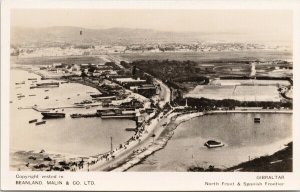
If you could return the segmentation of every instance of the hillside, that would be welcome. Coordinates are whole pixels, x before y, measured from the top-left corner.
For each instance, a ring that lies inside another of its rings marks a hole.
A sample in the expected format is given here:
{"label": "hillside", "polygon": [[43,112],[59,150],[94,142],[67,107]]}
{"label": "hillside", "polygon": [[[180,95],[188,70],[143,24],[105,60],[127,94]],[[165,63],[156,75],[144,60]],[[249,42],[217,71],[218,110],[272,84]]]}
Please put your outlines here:
{"label": "hillside", "polygon": [[[12,44],[30,43],[55,42],[61,42],[74,44],[83,42],[87,43],[91,42],[110,43],[126,44],[131,43],[131,44],[138,43],[152,43],[175,42],[187,42],[191,41],[200,40],[200,36],[203,34],[195,33],[185,33],[171,32],[159,31],[148,29],[139,29],[121,28],[99,29],[92,29],[76,27],[58,27],[36,28],[29,28],[11,27],[11,40]],[[80,31],[82,31],[82,35],[80,35]]]}

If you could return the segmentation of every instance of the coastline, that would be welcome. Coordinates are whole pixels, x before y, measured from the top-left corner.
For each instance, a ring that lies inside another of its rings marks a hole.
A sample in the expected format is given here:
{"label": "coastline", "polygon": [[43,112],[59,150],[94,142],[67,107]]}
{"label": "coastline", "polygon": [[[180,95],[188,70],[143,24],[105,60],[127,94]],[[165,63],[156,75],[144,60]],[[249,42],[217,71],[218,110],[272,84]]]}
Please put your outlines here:
{"label": "coastline", "polygon": [[190,120],[194,118],[203,116],[208,115],[214,115],[224,113],[222,114],[231,113],[284,113],[284,114],[288,113],[292,113],[292,111],[279,111],[269,110],[265,110],[263,111],[211,111],[208,113],[198,112],[194,113],[182,114],[177,114],[177,116],[176,120],[167,125],[167,129],[164,130],[164,131],[154,143],[146,150],[140,153],[124,162],[124,164],[114,169],[111,170],[114,171],[126,171],[131,168],[139,164],[144,160],[149,157],[149,156],[162,149],[167,145],[169,140],[171,139],[174,134],[174,131],[180,124]]}
{"label": "coastline", "polygon": [[[129,148],[124,150],[114,149],[111,153],[110,151],[105,153],[87,157],[88,159],[85,166],[79,171],[91,171],[89,170],[98,171],[125,171],[133,167],[138,164],[151,155],[160,150],[164,148],[172,137],[176,128],[182,123],[197,117],[222,113],[258,113],[256,112],[265,113],[293,113],[289,110],[283,110],[279,111],[273,110],[268,110],[252,111],[248,110],[216,111],[201,112],[183,113],[174,113],[172,110],[163,118],[168,120],[166,127],[157,127],[157,123],[159,123],[154,120],[162,121],[158,118],[162,116],[162,112],[158,115],[157,119],[155,118],[151,120],[152,124],[154,121],[153,129],[157,129],[158,135],[153,142],[149,142],[150,139],[152,141],[150,134],[152,130],[148,131],[147,126],[143,127],[138,127],[141,131],[140,133],[136,134],[126,142],[123,145]],[[35,74],[45,78],[44,74],[43,74],[31,69],[21,68],[16,69],[28,71]],[[118,156],[127,156],[116,163],[109,161],[114,159]],[[90,83],[86,83],[81,81],[74,81],[72,82],[81,84],[95,88]],[[137,140],[141,139],[145,141],[145,145],[138,145],[140,144]],[[104,163],[103,161],[98,163],[97,162],[105,159]],[[90,162],[96,162],[94,163],[90,166]],[[71,158],[66,157],[67,160]],[[61,155],[65,155],[60,153],[59,153]]]}
{"label": "coastline", "polygon": [[196,112],[198,113],[180,114],[182,115],[178,114],[174,115],[177,116],[175,120],[171,120],[171,122],[165,127],[168,129],[164,129],[161,134],[156,140],[156,141],[149,146],[145,151],[143,151],[125,162],[121,166],[114,169],[111,171],[125,171],[129,169],[138,164],[151,155],[160,150],[164,148],[172,137],[174,133],[173,131],[182,123],[197,117],[205,115],[201,112]]}

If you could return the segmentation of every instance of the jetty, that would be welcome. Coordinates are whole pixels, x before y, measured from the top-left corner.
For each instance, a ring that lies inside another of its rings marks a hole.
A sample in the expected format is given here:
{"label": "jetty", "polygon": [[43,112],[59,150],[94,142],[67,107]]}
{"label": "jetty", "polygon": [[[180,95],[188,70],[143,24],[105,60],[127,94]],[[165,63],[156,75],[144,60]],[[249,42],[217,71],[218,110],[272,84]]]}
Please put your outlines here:
{"label": "jetty", "polygon": [[79,114],[75,113],[77,114],[71,114],[70,117],[73,118],[89,118],[94,117],[98,117],[100,116],[96,113],[84,114]]}

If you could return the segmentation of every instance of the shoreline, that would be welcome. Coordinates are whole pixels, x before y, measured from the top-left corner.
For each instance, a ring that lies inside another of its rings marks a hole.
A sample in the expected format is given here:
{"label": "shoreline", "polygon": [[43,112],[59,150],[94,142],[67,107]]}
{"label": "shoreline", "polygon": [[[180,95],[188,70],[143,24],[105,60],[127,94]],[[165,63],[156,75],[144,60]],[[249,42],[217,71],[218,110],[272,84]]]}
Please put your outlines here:
{"label": "shoreline", "polygon": [[[197,112],[199,113],[193,113],[178,115],[175,120],[172,120],[173,126],[171,127],[169,126],[171,123],[167,125],[168,129],[168,130],[165,129],[154,143],[147,149],[135,157],[119,167],[116,168],[111,171],[126,171],[131,168],[140,163],[151,155],[158,151],[162,149],[167,145],[169,140],[171,139],[174,134],[174,130],[182,123],[189,120],[198,117],[205,115],[201,112]],[[178,116],[183,118],[179,120],[179,122],[174,122],[178,120]]]}
{"label": "shoreline", "polygon": [[[147,158],[151,155],[158,151],[162,149],[167,145],[169,140],[171,139],[174,134],[174,130],[181,124],[194,118],[209,115],[223,114],[230,113],[278,113],[291,114],[293,113],[292,109],[291,111],[276,111],[266,110],[264,111],[211,111],[208,113],[198,112],[179,115],[175,118],[177,119],[172,121],[176,124],[170,129],[170,127],[168,131],[169,132],[163,134],[163,135],[159,137],[155,143],[146,150],[139,154],[138,154],[134,157],[118,167],[112,170],[113,171],[126,171],[135,166],[138,165]],[[180,122],[176,122],[176,120],[178,121]],[[244,162],[239,162],[242,163]]]}
{"label": "shoreline", "polygon": [[[107,167],[99,170],[110,171],[125,171],[131,168],[140,163],[145,159],[156,152],[164,148],[172,137],[174,133],[174,131],[180,124],[184,122],[200,116],[217,114],[224,113],[288,113],[292,113],[292,110],[267,110],[251,111],[243,110],[221,111],[195,112],[189,113],[174,113],[172,110],[167,113],[169,115],[164,115],[166,120],[170,119],[165,128],[164,126],[156,127],[158,122],[164,121],[158,118],[162,116],[162,112],[158,114],[158,117],[151,120],[151,123],[156,123],[153,129],[158,129],[159,135],[153,142],[149,144],[150,133],[145,132],[146,128],[142,127],[143,126],[136,128],[142,131],[133,135],[127,142],[120,144],[121,145],[128,145],[128,149],[118,151],[119,148],[107,152],[103,154],[99,154],[86,157],[91,160],[96,158],[96,162],[103,159],[102,157],[106,156],[104,159],[109,162],[101,162],[99,166],[99,164],[90,167],[88,163],[87,168],[82,168],[82,171],[87,170],[87,171],[92,170],[98,171],[100,167]],[[20,70],[24,70],[30,73],[33,73],[44,78],[44,74],[38,72],[30,69],[22,68],[15,68]],[[129,142],[142,138],[146,143],[146,147],[139,149],[143,146],[136,142],[132,143]],[[125,158],[116,163],[108,161],[117,157],[118,156],[126,156]],[[95,88],[89,84],[79,81],[74,81],[72,82]],[[138,148],[137,150],[133,150],[134,148]],[[174,120],[174,115],[176,117]],[[150,132],[154,130],[148,131]],[[109,164],[113,164],[112,166]],[[159,121],[157,122],[155,120]]]}

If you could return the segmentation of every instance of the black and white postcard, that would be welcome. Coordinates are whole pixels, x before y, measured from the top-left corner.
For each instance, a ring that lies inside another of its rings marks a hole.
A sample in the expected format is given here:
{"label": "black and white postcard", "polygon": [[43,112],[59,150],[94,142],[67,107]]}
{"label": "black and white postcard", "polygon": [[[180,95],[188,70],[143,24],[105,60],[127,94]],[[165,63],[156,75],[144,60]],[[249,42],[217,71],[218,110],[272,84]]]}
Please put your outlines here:
{"label": "black and white postcard", "polygon": [[1,2],[1,190],[168,190],[284,190],[299,189],[299,152],[294,147],[299,145],[299,121],[295,115],[299,109],[299,43],[299,1],[152,1],[26,1],[9,0]]}

